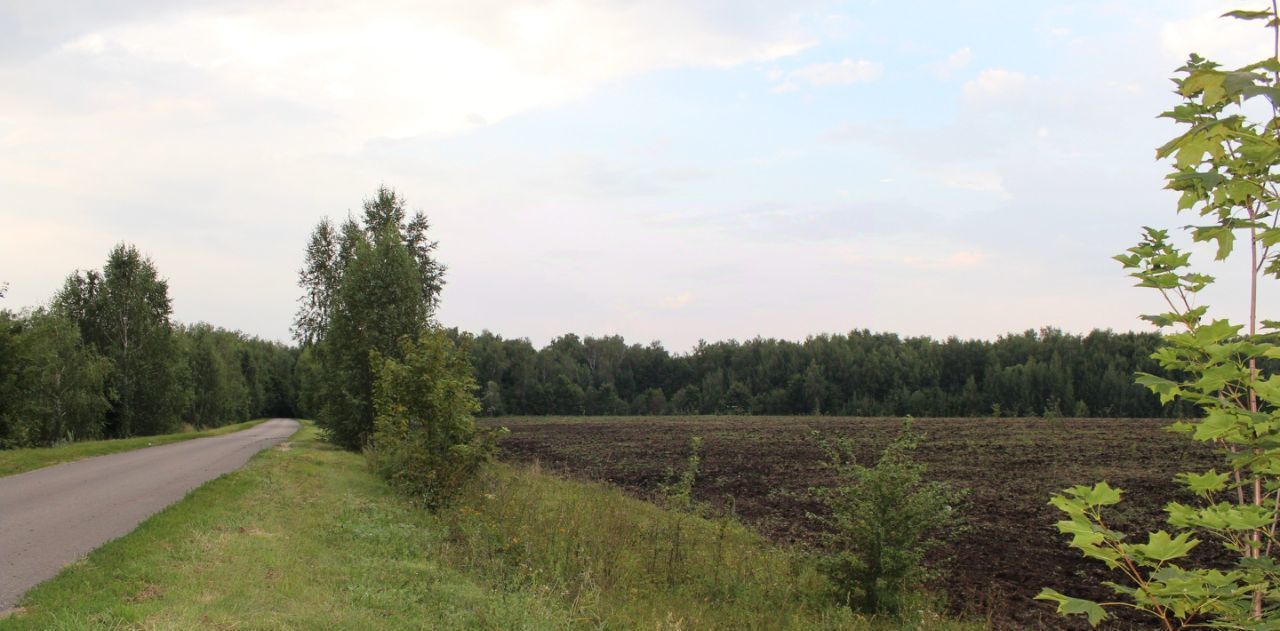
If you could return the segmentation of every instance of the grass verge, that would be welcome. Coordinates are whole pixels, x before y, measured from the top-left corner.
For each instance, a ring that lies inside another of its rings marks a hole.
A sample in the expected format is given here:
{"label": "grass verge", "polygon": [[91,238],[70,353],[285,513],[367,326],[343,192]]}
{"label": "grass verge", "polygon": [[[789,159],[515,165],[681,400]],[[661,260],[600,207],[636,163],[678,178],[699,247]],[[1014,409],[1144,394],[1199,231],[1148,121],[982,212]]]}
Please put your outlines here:
{"label": "grass verge", "polygon": [[268,419],[258,419],[207,430],[181,432],[177,433],[119,439],[77,442],[52,447],[0,450],[0,477],[21,473],[57,464],[103,455],[198,438],[221,435],[249,428],[266,421]]}
{"label": "grass verge", "polygon": [[[447,629],[897,629],[901,623],[868,621],[822,601],[817,577],[803,558],[768,544],[730,520],[719,522],[665,511],[606,486],[560,480],[531,469],[497,465],[455,508],[431,515],[397,494],[368,472],[363,458],[320,442],[310,424],[289,443],[258,455],[243,469],[210,482],[147,521],[138,530],[103,547],[28,594],[19,613],[0,621],[0,629],[146,628],[325,629],[416,628]],[[940,619],[925,611],[911,624],[930,629],[973,628]]]}

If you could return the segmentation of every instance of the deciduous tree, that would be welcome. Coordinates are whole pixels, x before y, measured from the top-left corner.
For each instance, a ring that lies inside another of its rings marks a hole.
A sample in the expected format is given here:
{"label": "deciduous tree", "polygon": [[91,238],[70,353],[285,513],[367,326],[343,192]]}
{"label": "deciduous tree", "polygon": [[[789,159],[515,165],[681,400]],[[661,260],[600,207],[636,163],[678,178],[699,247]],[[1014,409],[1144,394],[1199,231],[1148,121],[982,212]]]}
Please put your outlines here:
{"label": "deciduous tree", "polygon": [[167,282],[160,277],[153,262],[133,246],[122,244],[112,249],[102,272],[91,271],[71,274],[54,302],[54,311],[76,323],[84,340],[99,353],[111,361],[112,367],[107,381],[112,405],[107,418],[107,432],[114,436],[163,433],[177,428],[179,414],[185,406],[188,393],[181,387],[185,366],[172,333],[171,310]]}

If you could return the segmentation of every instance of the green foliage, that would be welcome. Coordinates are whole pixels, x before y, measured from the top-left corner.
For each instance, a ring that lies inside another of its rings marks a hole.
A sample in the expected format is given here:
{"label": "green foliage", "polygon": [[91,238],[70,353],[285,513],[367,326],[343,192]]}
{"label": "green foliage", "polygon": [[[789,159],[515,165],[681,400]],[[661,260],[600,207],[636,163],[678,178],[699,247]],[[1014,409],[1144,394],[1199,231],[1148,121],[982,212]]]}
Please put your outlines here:
{"label": "green foliage", "polygon": [[192,395],[186,417],[191,424],[197,427],[213,427],[235,419],[247,418],[249,407],[249,390],[242,370],[237,346],[240,340],[234,334],[201,324],[183,331],[190,373]]}
{"label": "green foliage", "polygon": [[21,329],[21,322],[10,311],[0,309],[0,443],[7,445],[22,442],[14,438],[21,435],[23,441],[27,432],[18,428],[14,411],[21,396],[20,368],[18,360],[17,345]]}
{"label": "green foliage", "polygon": [[72,274],[54,301],[54,311],[76,323],[84,340],[97,352],[111,361],[113,365],[106,383],[112,399],[105,429],[109,435],[122,437],[170,432],[176,429],[180,412],[186,405],[188,393],[182,386],[184,365],[170,319],[171,309],[167,282],[160,277],[153,262],[132,246],[122,244],[113,248],[101,273],[94,271]]}
{"label": "green foliage", "polygon": [[8,323],[7,331],[0,332],[0,345],[8,346],[3,353],[10,368],[7,377],[0,377],[6,403],[0,411],[0,447],[6,448],[31,446],[98,437],[102,435],[104,418],[108,405],[104,385],[111,363],[81,342],[77,328],[69,320],[43,310],[38,310],[20,319],[0,314],[0,327]]}
{"label": "green foliage", "polygon": [[372,468],[394,485],[434,510],[448,504],[494,453],[499,432],[476,429],[472,415],[480,407],[473,393],[476,388],[466,354],[442,330],[425,331],[417,340],[403,341],[400,360],[375,353],[372,361],[377,378],[375,389],[376,428],[367,451]]}
{"label": "green foliage", "polygon": [[285,346],[202,324],[188,327],[173,324],[167,284],[151,261],[132,246],[122,244],[113,248],[102,271],[73,272],[52,302],[52,307],[16,314],[0,310],[0,448],[37,446],[96,438],[159,434],[176,431],[184,421],[196,426],[212,427],[264,416],[294,416],[296,407],[295,351]]}
{"label": "green foliage", "polygon": [[373,391],[376,370],[371,361],[372,353],[395,357],[399,355],[399,341],[406,336],[414,336],[426,326],[428,314],[425,303],[421,301],[419,275],[408,251],[394,230],[385,229],[371,240],[358,242],[344,273],[332,322],[321,346],[326,363],[326,405],[319,421],[336,443],[350,449],[358,449],[366,443],[373,431],[374,417]]}
{"label": "green foliage", "polygon": [[299,284],[304,290],[299,310],[294,322],[295,337],[305,346],[318,342],[329,325],[342,270],[338,268],[337,255],[339,246],[337,233],[331,221],[326,217],[314,228],[307,247],[304,267],[299,273]]}
{"label": "green foliage", "polygon": [[[694,499],[694,487],[701,470],[702,450],[702,439],[695,436],[690,439],[689,451],[684,468],[677,473],[672,467],[668,469],[667,476],[670,481],[659,485],[658,498],[661,504],[672,513],[672,518],[665,523],[665,532],[654,532],[654,566],[661,557],[668,585],[674,586],[686,580],[689,550],[688,523],[690,517],[705,517],[709,510],[709,506]],[[729,519],[721,519],[721,528],[727,528]]]}
{"label": "green foliage", "polygon": [[698,435],[690,438],[689,451],[684,468],[677,474],[674,469],[668,470],[668,477],[671,482],[660,485],[659,490],[663,503],[667,508],[681,513],[694,514],[702,512],[702,507],[693,499],[693,489],[701,469],[702,453],[702,439]]}
{"label": "green foliage", "polygon": [[102,271],[75,272],[67,280],[49,310],[39,309],[18,315],[0,311],[0,447],[24,447],[95,438],[155,434],[176,431],[183,420],[198,426],[217,426],[259,416],[292,416],[294,409],[294,352],[283,346],[205,325],[183,327],[172,324],[166,284],[153,263],[134,247],[121,244],[113,248]]}
{"label": "green foliage", "polygon": [[995,341],[915,338],[864,331],[814,336],[801,342],[761,338],[701,344],[688,354],[671,353],[659,344],[628,344],[620,336],[582,337],[568,333],[537,349],[526,339],[505,339],[488,331],[471,337],[470,352],[477,379],[488,401],[501,401],[501,409],[486,404],[484,415],[747,414],[819,414],[871,416],[986,416],[997,406],[1005,416],[1063,415],[1145,417],[1194,415],[1194,407],[1185,403],[1163,406],[1158,398],[1131,380],[1135,370],[1170,377],[1150,355],[1161,344],[1159,335],[1097,331],[1082,336],[1048,329],[1001,337]]}
{"label": "green foliage", "polygon": [[[673,515],[608,485],[571,481],[499,464],[449,510],[429,514],[368,473],[360,457],[325,445],[309,427],[292,437],[290,450],[265,450],[243,468],[206,485],[29,593],[21,610],[0,622],[4,629],[156,628],[405,629],[457,630],[502,629],[541,631],[590,629],[892,631],[904,628],[895,621],[866,620],[817,600],[824,583],[803,557],[769,544],[748,528],[732,524],[722,536],[718,524],[687,518],[688,563],[684,581],[673,589],[651,570],[653,537]],[[948,620],[926,608],[911,628],[935,630],[984,628]]]}
{"label": "green foliage", "polygon": [[288,417],[296,415],[295,357],[293,350],[280,344],[266,341],[206,324],[176,327],[176,333],[187,362],[188,388],[191,395],[182,419],[196,427],[214,427],[255,417]]}
{"label": "green foliage", "polygon": [[812,489],[829,510],[830,516],[816,517],[829,529],[824,541],[829,552],[819,565],[830,579],[841,601],[852,607],[870,613],[901,614],[907,594],[926,574],[921,562],[925,553],[938,542],[936,535],[957,523],[956,505],[964,494],[945,483],[923,479],[926,467],[914,460],[913,454],[922,436],[912,431],[909,419],[903,430],[884,451],[874,466],[859,465],[854,458],[854,443],[845,437],[821,442],[828,459],[826,463],[836,477],[834,487]]}
{"label": "green foliage", "polygon": [[[563,480],[532,469],[497,465],[489,468],[452,509],[437,514],[449,527],[448,543],[441,551],[454,564],[491,577],[505,590],[536,586],[570,603],[581,628],[599,629],[903,629],[975,628],[941,618],[921,594],[914,595],[910,620],[868,620],[826,599],[826,581],[807,556],[767,543],[759,534],[730,518],[707,519],[634,499],[612,485]],[[672,568],[672,549],[681,550]]]}
{"label": "green foliage", "polygon": [[428,222],[421,212],[407,219],[403,199],[390,189],[381,186],[374,197],[364,203],[363,224],[350,219],[336,229],[327,219],[318,224],[307,247],[306,262],[299,275],[304,294],[294,328],[296,337],[303,343],[305,359],[299,397],[333,442],[348,449],[359,450],[368,442],[374,430],[374,395],[375,369],[370,360],[373,352],[383,357],[399,358],[402,338],[415,337],[428,326],[442,286],[444,268],[431,257],[436,244],[427,239]]}
{"label": "green foliage", "polygon": [[[1198,224],[1186,227],[1193,241],[1213,244],[1216,260],[1227,260],[1242,247],[1248,258],[1247,322],[1239,324],[1209,316],[1209,308],[1196,298],[1216,280],[1191,266],[1191,253],[1181,249],[1164,229],[1146,228],[1139,244],[1116,257],[1140,286],[1158,291],[1168,311],[1142,317],[1159,327],[1177,330],[1164,336],[1165,344],[1153,354],[1164,374],[1141,373],[1136,380],[1166,402],[1190,403],[1202,410],[1202,418],[1173,424],[1169,429],[1220,448],[1225,471],[1185,472],[1177,478],[1198,501],[1194,506],[1174,501],[1165,507],[1171,532],[1148,533],[1145,543],[1134,543],[1108,526],[1106,509],[1120,502],[1121,492],[1104,483],[1073,487],[1051,500],[1067,517],[1057,527],[1071,538],[1069,545],[1124,576],[1124,583],[1107,583],[1121,601],[1099,604],[1045,589],[1039,597],[1056,603],[1063,614],[1084,614],[1095,625],[1107,618],[1107,607],[1129,607],[1149,615],[1168,630],[1200,625],[1227,628],[1275,628],[1280,625],[1280,542],[1276,539],[1280,494],[1280,376],[1268,373],[1269,360],[1280,358],[1276,334],[1258,331],[1272,326],[1257,315],[1259,281],[1280,277],[1280,253],[1271,248],[1280,241],[1276,166],[1280,164],[1280,114],[1280,39],[1274,39],[1273,56],[1233,71],[1193,54],[1173,81],[1183,102],[1162,115],[1185,127],[1186,131],[1157,150],[1157,158],[1173,160],[1167,188],[1181,193],[1177,209],[1198,215]],[[1198,546],[1218,546],[1236,557],[1234,568],[1205,568],[1188,554]],[[1244,20],[1264,19],[1269,29],[1280,28],[1274,8],[1263,11],[1232,11],[1226,16]],[[1269,113],[1270,118],[1255,120],[1257,113]],[[1259,99],[1261,109],[1247,103]]]}
{"label": "green foliage", "polygon": [[27,395],[23,398],[25,405],[19,407],[18,416],[32,423],[28,436],[34,438],[28,444],[51,444],[61,440],[72,441],[101,437],[103,416],[109,406],[103,387],[112,364],[83,343],[74,324],[63,317],[44,311],[37,311],[27,318],[27,328],[20,342],[18,352],[24,364],[22,377]]}

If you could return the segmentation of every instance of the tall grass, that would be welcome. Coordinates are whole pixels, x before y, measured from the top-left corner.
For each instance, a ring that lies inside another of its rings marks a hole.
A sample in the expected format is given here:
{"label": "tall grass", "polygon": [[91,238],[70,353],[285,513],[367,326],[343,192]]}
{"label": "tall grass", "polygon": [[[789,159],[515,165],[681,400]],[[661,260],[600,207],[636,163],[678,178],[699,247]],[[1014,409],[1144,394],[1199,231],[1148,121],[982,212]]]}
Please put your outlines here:
{"label": "tall grass", "polygon": [[450,630],[689,629],[941,629],[979,628],[947,621],[926,608],[906,622],[861,618],[829,600],[822,579],[805,556],[771,545],[730,518],[708,519],[639,501],[610,486],[562,480],[532,468],[495,464],[449,509],[430,514],[369,472],[364,458],[319,441],[309,423],[288,444],[260,453],[243,469],[214,480],[35,589],[20,604],[23,609],[0,622],[0,629],[416,629]]}
{"label": "tall grass", "polygon": [[489,578],[505,589],[542,591],[568,602],[572,618],[595,628],[733,629],[839,629],[914,626],[935,629],[966,628],[937,614],[920,595],[905,620],[883,621],[859,617],[832,601],[828,584],[808,556],[770,544],[728,515],[710,519],[636,500],[607,485],[562,480],[542,473],[537,466],[495,465],[474,485],[456,508],[438,515],[447,530],[439,551],[455,566]]}

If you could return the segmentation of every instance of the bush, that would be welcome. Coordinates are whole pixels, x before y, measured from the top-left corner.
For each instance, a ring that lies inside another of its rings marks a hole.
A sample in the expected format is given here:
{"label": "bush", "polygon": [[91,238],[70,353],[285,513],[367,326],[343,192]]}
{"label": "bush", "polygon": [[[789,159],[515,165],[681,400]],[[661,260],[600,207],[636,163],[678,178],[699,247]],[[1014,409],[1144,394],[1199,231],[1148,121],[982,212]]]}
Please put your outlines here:
{"label": "bush", "polygon": [[456,347],[445,332],[437,329],[424,332],[418,340],[405,340],[402,345],[403,360],[384,358],[375,351],[371,355],[376,377],[374,392],[375,420],[374,434],[366,452],[372,468],[400,490],[417,499],[433,510],[448,504],[493,456],[499,432],[476,429],[472,415],[480,408],[474,393],[476,387],[465,351]]}
{"label": "bush", "polygon": [[935,534],[956,522],[955,505],[963,494],[944,483],[923,481],[925,466],[914,461],[913,454],[922,435],[912,432],[909,420],[903,430],[884,451],[876,465],[869,467],[855,463],[853,444],[847,437],[821,442],[829,460],[823,464],[834,471],[837,481],[835,487],[812,489],[832,513],[827,517],[816,517],[830,529],[824,538],[828,552],[818,566],[830,579],[840,600],[851,607],[869,613],[900,614],[910,588],[926,576],[922,563],[924,553],[938,543]]}

